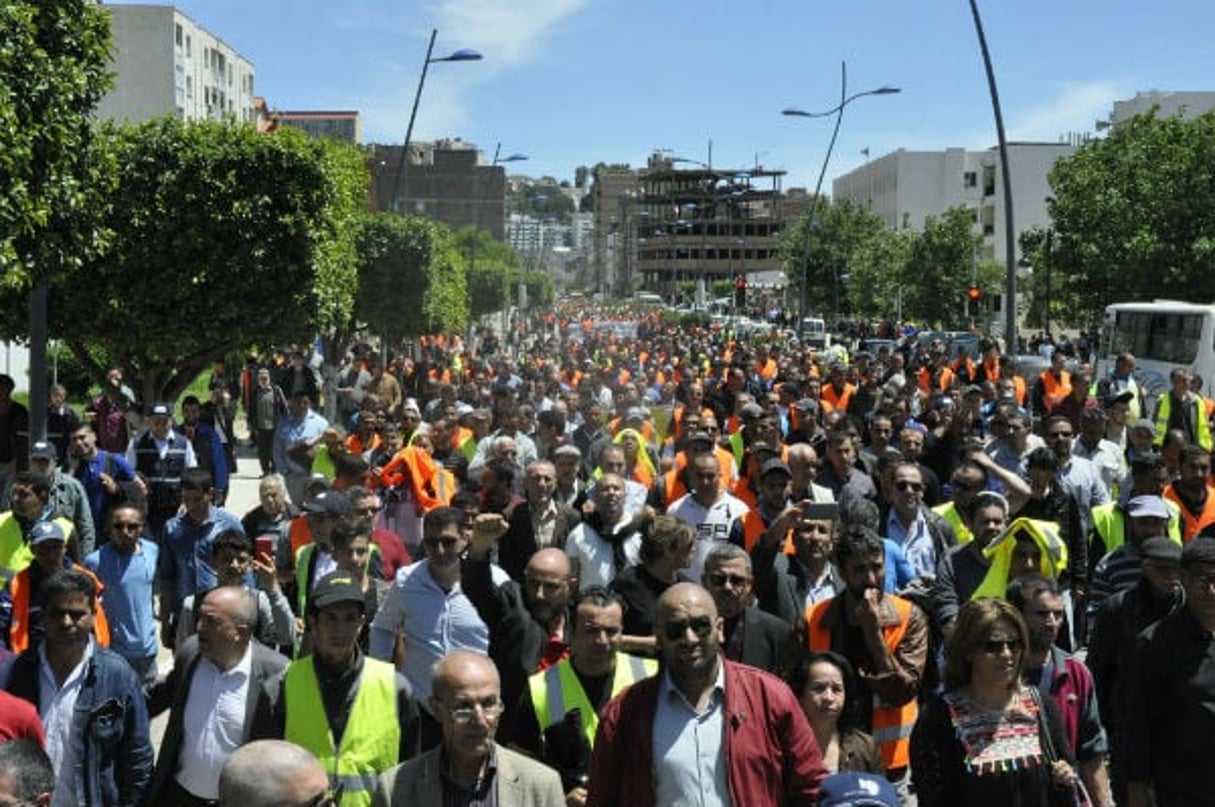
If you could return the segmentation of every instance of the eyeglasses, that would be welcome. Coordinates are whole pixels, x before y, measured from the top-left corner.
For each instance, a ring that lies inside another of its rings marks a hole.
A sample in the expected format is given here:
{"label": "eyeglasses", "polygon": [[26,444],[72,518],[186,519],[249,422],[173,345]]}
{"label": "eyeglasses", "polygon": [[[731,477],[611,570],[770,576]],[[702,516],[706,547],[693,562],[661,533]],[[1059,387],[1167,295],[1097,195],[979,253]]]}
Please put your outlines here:
{"label": "eyeglasses", "polygon": [[720,572],[709,574],[707,580],[713,585],[720,588],[728,583],[735,588],[740,588],[751,582],[747,576],[724,573]]}
{"label": "eyeglasses", "polygon": [[677,641],[684,638],[690,628],[697,638],[706,638],[714,628],[713,621],[709,616],[699,616],[686,621],[674,622],[669,622],[664,625],[664,634],[669,641]]}
{"label": "eyeglasses", "polygon": [[1013,639],[1011,640],[989,640],[984,643],[982,647],[984,653],[990,655],[998,655],[1002,653],[1006,650],[1014,655],[1019,654],[1023,648],[1020,640]]}
{"label": "eyeglasses", "polygon": [[448,713],[455,722],[470,722],[479,712],[487,721],[493,720],[500,716],[504,708],[502,701],[496,697],[477,703],[468,703],[457,706],[445,706]]}
{"label": "eyeglasses", "polygon": [[904,480],[895,481],[895,486],[898,491],[903,492],[909,491],[920,492],[923,490],[923,484],[921,483]]}

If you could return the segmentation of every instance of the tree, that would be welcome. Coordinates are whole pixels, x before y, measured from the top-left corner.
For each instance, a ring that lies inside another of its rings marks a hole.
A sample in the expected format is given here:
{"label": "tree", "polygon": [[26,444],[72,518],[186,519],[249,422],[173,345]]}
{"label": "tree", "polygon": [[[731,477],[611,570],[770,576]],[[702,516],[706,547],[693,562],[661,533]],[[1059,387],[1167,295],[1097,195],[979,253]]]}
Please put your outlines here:
{"label": "tree", "polygon": [[586,165],[578,165],[575,170],[575,175],[574,186],[580,189],[586,187],[587,181],[589,176],[590,170]]}
{"label": "tree", "polygon": [[907,230],[880,229],[859,245],[852,255],[848,270],[849,280],[846,286],[848,310],[861,319],[894,319],[899,313],[899,302],[904,290],[905,267],[919,233]]}
{"label": "tree", "polygon": [[1143,115],[1117,125],[1108,137],[1085,144],[1071,156],[1058,161],[1049,176],[1054,197],[1047,206],[1055,225],[1055,236],[1048,260],[1052,278],[1052,297],[1076,325],[1098,324],[1107,303],[1167,297],[1207,302],[1215,299],[1215,112],[1191,120]]}
{"label": "tree", "polygon": [[0,129],[0,285],[26,290],[34,277],[42,277],[76,262],[101,243],[86,213],[91,209],[90,188],[112,172],[91,157],[89,116],[111,82],[106,69],[110,44],[108,13],[89,0],[16,0],[0,4]]}
{"label": "tree", "polygon": [[355,240],[358,216],[366,201],[367,175],[360,153],[353,147],[287,130],[260,136],[251,125],[205,122],[186,123],[170,117],[135,126],[104,125],[98,132],[92,153],[117,165],[115,186],[97,215],[100,226],[110,235],[104,250],[72,270],[56,274],[51,284],[51,328],[100,379],[108,362],[121,363],[137,396],[144,401],[176,398],[211,361],[249,346],[310,340],[317,332],[349,317],[355,285]]}
{"label": "tree", "polygon": [[[780,248],[790,287],[806,294],[806,313],[829,309],[838,314],[847,300],[843,276],[848,274],[856,251],[883,230],[883,221],[875,214],[851,200],[821,201],[805,213],[794,227],[784,232]],[[809,221],[813,213],[815,222]]]}
{"label": "tree", "polygon": [[509,245],[494,238],[490,232],[470,226],[455,232],[456,248],[468,263],[468,280],[469,316],[475,320],[502,309],[509,298],[511,279],[518,274],[518,256]]}
{"label": "tree", "polygon": [[912,245],[902,278],[904,289],[904,317],[921,322],[960,326],[967,324],[966,292],[974,280],[979,239],[973,229],[973,215],[969,208],[958,206],[945,211],[940,217],[927,217],[923,230]]}
{"label": "tree", "polygon": [[466,265],[450,229],[437,221],[421,216],[401,216],[395,213],[380,213],[367,216],[357,241],[360,267],[356,313],[358,318],[394,345],[405,337],[463,330],[468,323],[468,294],[465,276]]}

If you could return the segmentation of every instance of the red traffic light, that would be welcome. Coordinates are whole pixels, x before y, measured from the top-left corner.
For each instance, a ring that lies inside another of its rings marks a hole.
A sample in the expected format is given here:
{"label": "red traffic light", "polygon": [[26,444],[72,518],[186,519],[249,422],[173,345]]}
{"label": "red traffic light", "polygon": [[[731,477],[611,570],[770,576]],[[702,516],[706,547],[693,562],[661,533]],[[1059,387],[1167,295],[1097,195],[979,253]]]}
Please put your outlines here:
{"label": "red traffic light", "polygon": [[973,283],[968,289],[966,293],[967,299],[973,302],[978,301],[982,296],[982,292],[979,286]]}
{"label": "red traffic light", "polygon": [[747,286],[747,280],[745,276],[741,276],[736,279],[734,284],[736,288],[741,289],[745,289]]}

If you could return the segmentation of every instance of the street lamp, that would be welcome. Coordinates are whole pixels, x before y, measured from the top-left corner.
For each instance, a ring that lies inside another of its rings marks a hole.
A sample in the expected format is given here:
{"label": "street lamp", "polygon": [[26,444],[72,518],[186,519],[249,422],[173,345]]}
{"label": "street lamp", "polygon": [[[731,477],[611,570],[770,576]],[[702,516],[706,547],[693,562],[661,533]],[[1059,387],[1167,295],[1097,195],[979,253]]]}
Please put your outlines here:
{"label": "street lamp", "polygon": [[832,152],[842,123],[843,113],[847,106],[857,99],[868,96],[898,94],[902,88],[886,85],[847,96],[846,62],[841,62],[841,101],[837,106],[827,111],[814,113],[795,108],[782,109],[782,115],[807,118],[817,118],[835,115],[835,123],[830,141],[821,166],[807,219],[808,226],[803,245],[801,290],[797,333],[802,336],[808,285],[809,240],[820,197],[822,185]]}
{"label": "street lamp", "polygon": [[433,63],[444,62],[477,61],[483,58],[482,54],[474,50],[468,49],[459,49],[444,57],[432,57],[433,48],[437,34],[437,29],[432,29],[427,51],[422,70],[420,75],[400,157],[394,177],[391,196],[393,209],[396,210],[398,205],[398,194],[409,147],[411,143],[412,132],[429,65]]}
{"label": "street lamp", "polygon": [[504,157],[500,157],[501,142],[498,142],[495,149],[493,160],[490,166],[495,166],[504,163],[528,160],[528,156],[524,154],[516,152]]}

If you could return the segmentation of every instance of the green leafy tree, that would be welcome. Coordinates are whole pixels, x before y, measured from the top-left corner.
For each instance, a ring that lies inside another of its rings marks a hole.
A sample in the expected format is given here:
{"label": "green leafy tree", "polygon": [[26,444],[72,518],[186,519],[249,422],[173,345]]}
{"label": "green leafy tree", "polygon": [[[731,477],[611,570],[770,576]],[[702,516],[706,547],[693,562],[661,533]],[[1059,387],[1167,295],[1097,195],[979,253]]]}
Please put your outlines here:
{"label": "green leafy tree", "polygon": [[1206,301],[1215,300],[1215,112],[1190,120],[1142,115],[1117,125],[1108,137],[1085,144],[1070,157],[1059,160],[1049,175],[1054,198],[1047,206],[1056,228],[1052,251],[1043,257],[1051,269],[1053,299],[1075,325],[1090,325],[1100,322],[1104,306],[1110,302],[1149,299],[1159,297]]}
{"label": "green leafy tree", "polygon": [[109,20],[105,10],[89,0],[14,0],[0,4],[0,286],[23,289],[33,280],[73,265],[102,243],[89,214],[93,207],[92,190],[105,191],[101,180],[112,175],[104,162],[98,161],[89,147],[92,137],[89,116],[111,82],[106,68],[110,44]]}
{"label": "green leafy tree", "polygon": [[862,206],[848,199],[829,202],[821,201],[804,215],[793,228],[786,230],[781,240],[781,254],[791,288],[806,293],[806,313],[829,310],[839,314],[847,299],[843,276],[848,274],[856,251],[883,230],[883,222],[878,216]]}
{"label": "green leafy tree", "polygon": [[359,236],[359,284],[356,308],[357,318],[395,345],[403,338],[464,329],[468,321],[468,294],[465,276],[466,264],[450,229],[437,221],[421,216],[403,216],[393,213],[379,213],[368,216]]}
{"label": "green leafy tree", "polygon": [[903,289],[906,265],[919,234],[913,231],[881,229],[859,244],[852,254],[848,272],[849,278],[846,288],[849,309],[856,317],[869,320],[895,318],[899,312],[900,295],[907,290]]}
{"label": "green leafy tree", "polygon": [[70,271],[56,273],[51,284],[51,329],[99,379],[109,361],[123,365],[132,388],[142,400],[175,399],[211,361],[252,345],[310,340],[314,334],[349,318],[355,284],[357,220],[366,200],[367,176],[361,155],[353,147],[288,131],[262,136],[252,126],[227,123],[188,123],[168,117],[136,126],[102,126],[92,152],[118,166],[115,186],[98,213],[99,223],[110,235],[104,251]]}
{"label": "green leafy tree", "polygon": [[517,275],[519,264],[517,255],[509,245],[496,239],[488,231],[469,226],[455,232],[456,247],[468,264],[468,280],[469,314],[474,320],[502,309],[509,296],[511,280]]}
{"label": "green leafy tree", "polygon": [[974,279],[976,254],[980,238],[974,233],[972,213],[968,208],[960,206],[945,211],[941,216],[928,218],[922,231],[912,244],[902,278],[904,307],[904,317],[918,322],[960,327],[967,324],[966,309],[966,292]]}

